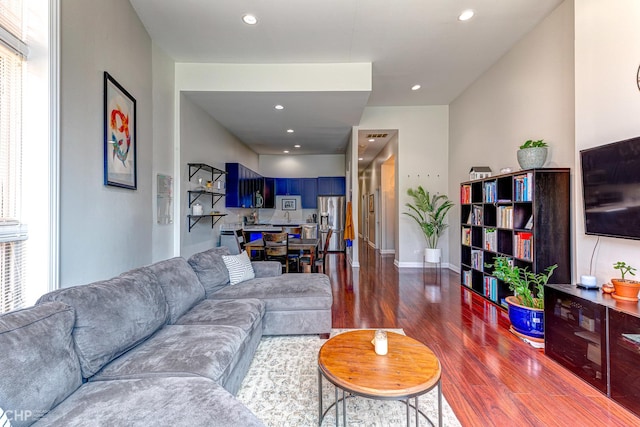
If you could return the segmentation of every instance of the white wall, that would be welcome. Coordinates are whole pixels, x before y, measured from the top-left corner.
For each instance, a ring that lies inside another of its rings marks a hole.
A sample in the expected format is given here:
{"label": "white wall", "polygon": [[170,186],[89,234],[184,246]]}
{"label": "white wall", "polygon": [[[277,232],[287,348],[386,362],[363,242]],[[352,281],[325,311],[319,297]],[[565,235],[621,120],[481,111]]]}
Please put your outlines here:
{"label": "white wall", "polygon": [[[60,212],[60,267],[61,287],[69,286],[110,277],[132,268],[150,263],[152,259],[152,193],[151,176],[153,155],[152,140],[152,51],[150,38],[127,0],[66,0],[61,3],[61,153],[60,176],[61,183]],[[137,191],[103,186],[103,71],[108,71],[137,101]]]}
{"label": "white wall", "polygon": [[[398,199],[398,232],[399,240],[396,246],[396,264],[400,267],[421,267],[423,250],[426,244],[419,228],[412,219],[402,214],[405,204],[409,199],[406,193],[408,188],[414,188],[420,185],[432,192],[448,194],[448,170],[449,106],[418,106],[416,107],[366,107],[358,129],[398,129],[397,189]],[[446,234],[439,243],[442,249],[445,266],[448,259],[449,243]],[[449,216],[449,222],[456,219]]]}
{"label": "white wall", "polygon": [[[640,50],[640,2],[633,0],[620,0],[604,2],[597,0],[582,0],[575,3],[575,72],[576,98],[575,126],[576,140],[575,161],[577,178],[574,183],[575,205],[574,213],[576,244],[576,275],[588,274],[591,256],[597,237],[584,235],[582,191],[579,166],[579,150],[634,137],[640,136],[640,95],[636,81],[636,75],[640,61],[638,54]],[[612,267],[614,261],[624,261],[640,267],[640,241],[602,237],[594,259],[593,274],[597,276],[598,283],[608,282],[610,278],[620,276]]]}
{"label": "white wall", "polygon": [[341,154],[337,155],[259,155],[259,166],[257,172],[263,176],[270,177],[297,178],[312,178],[322,176],[345,176],[345,155]]}
{"label": "white wall", "polygon": [[[195,104],[182,94],[179,101],[180,129],[179,179],[176,187],[179,213],[177,220],[180,226],[180,255],[187,258],[195,253],[218,246],[219,240],[219,225],[225,222],[233,222],[240,221],[244,210],[236,209],[226,209],[224,197],[213,208],[227,214],[212,230],[210,218],[202,219],[189,233],[187,224],[188,204],[186,193],[194,183],[188,183],[188,163],[204,163],[225,171],[225,162],[238,162],[255,171],[258,169],[258,155],[231,134],[200,107]],[[200,201],[206,212],[211,211],[210,200]]]}
{"label": "white wall", "polygon": [[456,99],[450,106],[449,177],[449,195],[456,203],[449,215],[450,230],[449,241],[452,249],[449,259],[454,269],[458,272],[460,262],[459,183],[469,179],[469,169],[473,166],[490,166],[495,176],[504,166],[519,170],[516,155],[519,145],[527,139],[543,139],[550,144],[549,157],[546,166],[571,167],[574,176],[574,146],[573,17],[573,1],[567,1],[562,4]]}
{"label": "white wall", "polygon": [[[174,194],[175,192],[175,178],[173,173],[174,163],[173,149],[174,143],[174,109],[175,101],[174,97],[175,67],[174,61],[161,49],[153,43],[152,50],[153,82],[153,150],[152,181],[153,195],[157,196],[157,174],[168,175],[174,177]],[[175,256],[173,249],[174,245],[174,229],[176,222],[180,223],[174,204],[173,224],[157,224],[157,209],[153,209],[152,240],[152,263]],[[155,197],[151,203],[156,203]]]}

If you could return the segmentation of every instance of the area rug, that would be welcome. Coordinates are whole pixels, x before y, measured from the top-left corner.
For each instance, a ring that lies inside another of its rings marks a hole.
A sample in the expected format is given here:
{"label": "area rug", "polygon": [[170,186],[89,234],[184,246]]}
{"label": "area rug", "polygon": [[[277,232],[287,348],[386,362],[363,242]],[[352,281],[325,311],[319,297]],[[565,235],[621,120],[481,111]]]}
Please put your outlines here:
{"label": "area rug", "polygon": [[[250,367],[237,396],[250,410],[268,426],[287,427],[318,426],[318,381],[317,358],[319,349],[325,341],[316,336],[277,336],[262,338]],[[352,396],[347,401],[348,426],[385,427],[406,425],[406,406],[402,403],[394,401],[381,401]],[[437,425],[437,391],[435,389],[419,398],[420,409]],[[461,426],[443,395],[443,426]],[[323,401],[326,409],[335,399],[335,387],[327,381],[323,379]],[[335,426],[335,412],[333,408],[324,418],[322,426]],[[429,425],[422,416],[419,421],[420,425]],[[415,425],[412,409],[411,424]],[[340,329],[332,334],[346,331]]]}

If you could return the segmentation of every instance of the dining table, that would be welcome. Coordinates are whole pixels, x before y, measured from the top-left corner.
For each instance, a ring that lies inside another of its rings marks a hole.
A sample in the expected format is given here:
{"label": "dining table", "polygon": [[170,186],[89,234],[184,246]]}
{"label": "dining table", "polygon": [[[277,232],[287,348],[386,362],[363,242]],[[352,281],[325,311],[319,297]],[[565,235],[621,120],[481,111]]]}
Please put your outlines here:
{"label": "dining table", "polygon": [[[317,256],[318,247],[320,242],[320,238],[301,239],[303,238],[288,238],[288,250],[299,250],[310,255],[310,265],[314,266],[314,261]],[[251,251],[264,252],[264,240],[261,238],[245,243],[244,248],[251,257]]]}

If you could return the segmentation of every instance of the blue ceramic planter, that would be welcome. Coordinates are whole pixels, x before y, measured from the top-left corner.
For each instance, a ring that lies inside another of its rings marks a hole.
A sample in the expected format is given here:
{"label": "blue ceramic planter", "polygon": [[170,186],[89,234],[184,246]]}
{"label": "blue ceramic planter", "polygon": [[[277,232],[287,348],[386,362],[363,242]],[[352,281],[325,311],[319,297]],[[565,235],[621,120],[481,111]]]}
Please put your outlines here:
{"label": "blue ceramic planter", "polygon": [[514,329],[519,333],[533,338],[542,339],[544,338],[544,311],[539,309],[535,309],[518,305],[516,297],[507,297],[506,301],[507,301],[509,308],[508,312],[510,321]]}

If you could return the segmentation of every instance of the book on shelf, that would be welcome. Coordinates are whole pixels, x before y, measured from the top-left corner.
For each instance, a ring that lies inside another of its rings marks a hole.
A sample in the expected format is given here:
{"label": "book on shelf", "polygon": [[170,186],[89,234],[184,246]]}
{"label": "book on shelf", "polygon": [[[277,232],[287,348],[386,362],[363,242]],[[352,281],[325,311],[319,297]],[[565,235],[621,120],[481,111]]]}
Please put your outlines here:
{"label": "book on shelf", "polygon": [[524,228],[528,230],[531,230],[533,227],[533,215],[531,215],[527,221]]}
{"label": "book on shelf", "polygon": [[532,188],[533,176],[531,172],[524,174],[515,176],[514,179],[515,201],[532,201]]}
{"label": "book on shelf", "polygon": [[462,230],[461,237],[462,235],[462,244],[467,246],[471,246],[471,229],[467,227],[463,227]]}
{"label": "book on shelf", "polygon": [[498,228],[502,228],[513,229],[513,206],[498,206],[497,215],[497,224]]}
{"label": "book on shelf", "polygon": [[474,204],[472,211],[472,224],[475,225],[483,225],[483,211],[481,206],[475,206]]}
{"label": "book on shelf", "polygon": [[487,203],[495,203],[497,200],[497,182],[495,181],[489,181],[484,183],[484,202]]}
{"label": "book on shelf", "polygon": [[498,292],[497,288],[498,282],[496,278],[491,276],[484,276],[484,295],[489,299],[497,303],[498,301]]}
{"label": "book on shelf", "polygon": [[532,260],[533,252],[533,234],[528,232],[519,232],[514,235],[514,253],[515,257],[522,259],[528,260]]}
{"label": "book on shelf", "polygon": [[483,251],[481,250],[472,250],[471,253],[471,260],[472,268],[476,269],[481,271],[482,270],[484,266],[483,259]]}
{"label": "book on shelf", "polygon": [[461,192],[460,196],[461,204],[470,204],[471,202],[471,185],[465,185],[461,186]]}
{"label": "book on shelf", "polygon": [[494,228],[485,228],[484,233],[484,249],[490,251],[497,252],[497,230]]}
{"label": "book on shelf", "polygon": [[464,285],[468,287],[472,287],[472,272],[469,270],[465,270],[464,269],[462,278],[463,282],[463,286]]}

